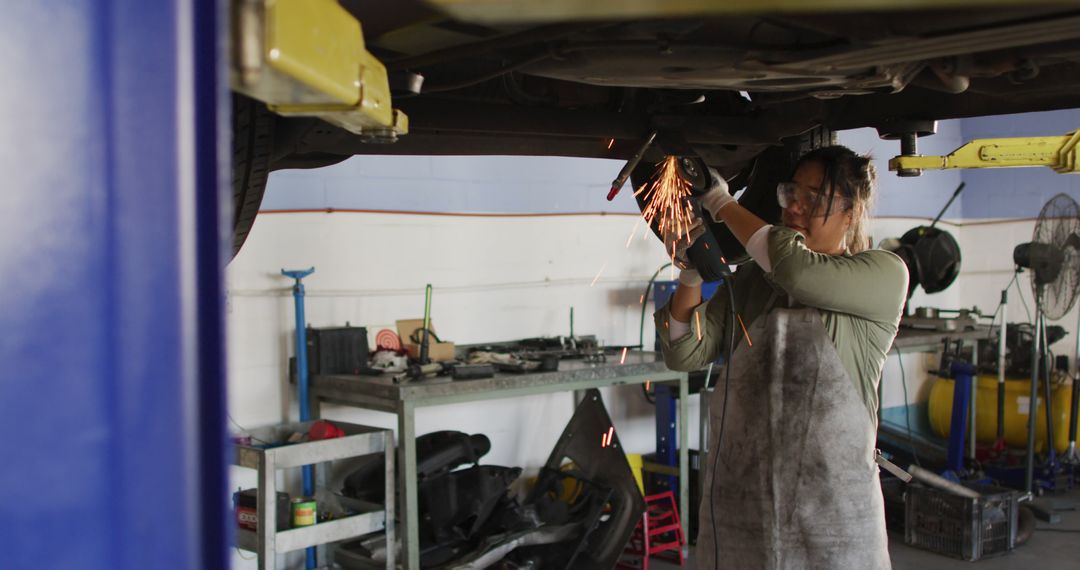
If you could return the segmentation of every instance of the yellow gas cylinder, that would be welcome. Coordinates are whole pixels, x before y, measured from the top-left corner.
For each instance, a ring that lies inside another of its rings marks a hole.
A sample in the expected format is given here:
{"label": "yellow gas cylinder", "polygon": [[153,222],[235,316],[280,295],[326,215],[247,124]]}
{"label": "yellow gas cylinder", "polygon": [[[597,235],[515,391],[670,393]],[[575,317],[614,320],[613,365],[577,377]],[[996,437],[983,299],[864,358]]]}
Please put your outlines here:
{"label": "yellow gas cylinder", "polygon": [[[1030,391],[1030,380],[1007,379],[1005,383],[1004,432],[1006,443],[1011,447],[1026,448]],[[997,431],[997,402],[998,380],[996,376],[980,375],[977,382],[976,400],[976,440],[981,443],[994,443]],[[954,381],[950,379],[937,379],[931,388],[928,411],[931,427],[940,436],[947,437],[950,429],[954,388]],[[1052,385],[1052,398],[1051,402],[1054,431],[1054,447],[1059,453],[1065,451],[1069,440],[1068,431],[1072,384],[1068,381]],[[1045,448],[1046,434],[1045,406],[1040,395],[1037,408],[1035,441],[1037,450],[1041,451]]]}

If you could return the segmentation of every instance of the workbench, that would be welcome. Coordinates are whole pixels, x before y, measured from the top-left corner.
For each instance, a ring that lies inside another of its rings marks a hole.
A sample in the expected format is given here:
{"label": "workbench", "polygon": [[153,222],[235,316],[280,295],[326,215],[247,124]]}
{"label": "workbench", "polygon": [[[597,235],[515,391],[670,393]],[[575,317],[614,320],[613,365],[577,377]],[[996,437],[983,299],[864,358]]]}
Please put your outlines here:
{"label": "workbench", "polygon": [[688,374],[669,370],[656,352],[629,352],[621,364],[619,354],[609,355],[607,362],[589,363],[579,360],[561,360],[558,371],[526,374],[497,373],[494,378],[454,381],[447,377],[395,384],[390,376],[316,375],[311,378],[309,391],[312,417],[321,417],[320,403],[329,403],[396,414],[398,423],[398,474],[402,503],[398,510],[403,541],[401,555],[404,570],[419,570],[419,543],[415,416],[417,408],[496,399],[509,398],[623,385],[639,385],[648,382],[678,382],[679,392],[678,434],[679,442],[679,501],[683,534],[687,536],[689,500],[688,399]]}
{"label": "workbench", "polygon": [[962,341],[966,344],[975,342],[980,339],[985,339],[990,332],[990,327],[985,325],[978,325],[975,329],[958,331],[939,331],[900,327],[889,352],[927,352],[942,349],[944,340],[957,341]]}

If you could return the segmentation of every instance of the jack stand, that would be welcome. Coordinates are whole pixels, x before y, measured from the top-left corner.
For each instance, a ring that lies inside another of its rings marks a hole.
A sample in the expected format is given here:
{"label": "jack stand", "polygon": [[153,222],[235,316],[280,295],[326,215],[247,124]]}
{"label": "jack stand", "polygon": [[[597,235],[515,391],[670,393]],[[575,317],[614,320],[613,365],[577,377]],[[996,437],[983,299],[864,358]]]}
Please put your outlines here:
{"label": "jack stand", "polygon": [[[299,419],[302,423],[310,420],[309,397],[308,393],[309,381],[309,372],[307,360],[306,324],[304,308],[304,300],[305,292],[302,279],[314,273],[314,267],[304,270],[281,270],[281,275],[294,279],[293,292],[296,319],[295,330],[295,340],[298,392]],[[313,469],[311,465],[303,465],[302,470],[303,484],[302,488],[304,497],[311,497],[314,493],[314,484]],[[317,567],[317,551],[315,547],[308,547],[306,551],[306,569],[311,570]]]}
{"label": "jack stand", "polygon": [[972,395],[975,368],[970,364],[958,360],[951,363],[949,371],[954,380],[954,390],[950,431],[949,432],[947,458],[947,469],[942,475],[948,479],[958,482],[966,475],[966,468],[964,462],[965,439],[967,427],[967,415]]}

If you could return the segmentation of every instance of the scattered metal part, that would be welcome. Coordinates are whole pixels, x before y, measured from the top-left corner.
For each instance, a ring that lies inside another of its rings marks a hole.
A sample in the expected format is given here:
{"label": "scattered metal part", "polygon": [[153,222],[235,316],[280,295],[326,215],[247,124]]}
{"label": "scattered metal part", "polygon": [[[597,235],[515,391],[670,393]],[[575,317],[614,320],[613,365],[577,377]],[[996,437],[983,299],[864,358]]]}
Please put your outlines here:
{"label": "scattered metal part", "polygon": [[516,549],[529,546],[547,545],[569,540],[575,537],[581,530],[581,525],[577,523],[562,525],[549,525],[534,529],[490,537],[485,543],[485,549],[474,554],[472,558],[450,566],[448,570],[482,570],[490,567],[504,558]]}

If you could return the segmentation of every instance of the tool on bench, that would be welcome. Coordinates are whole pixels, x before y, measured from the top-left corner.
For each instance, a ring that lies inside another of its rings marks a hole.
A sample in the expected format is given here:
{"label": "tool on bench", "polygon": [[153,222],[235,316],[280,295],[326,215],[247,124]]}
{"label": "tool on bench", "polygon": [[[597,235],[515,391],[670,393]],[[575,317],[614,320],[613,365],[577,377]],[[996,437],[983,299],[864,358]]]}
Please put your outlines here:
{"label": "tool on bench", "polygon": [[425,304],[423,324],[421,334],[419,358],[420,364],[428,364],[429,360],[430,336],[431,324],[431,310],[432,288],[431,284],[427,284],[425,290]]}
{"label": "tool on bench", "polygon": [[393,377],[393,382],[398,383],[426,379],[449,374],[455,380],[489,378],[494,376],[494,368],[488,364],[466,364],[454,361],[438,362],[431,362],[430,353],[431,341],[441,342],[432,329],[431,319],[432,287],[429,283],[425,289],[425,306],[422,326],[410,336],[410,340],[419,344],[418,357],[416,362],[409,364],[406,371]]}

